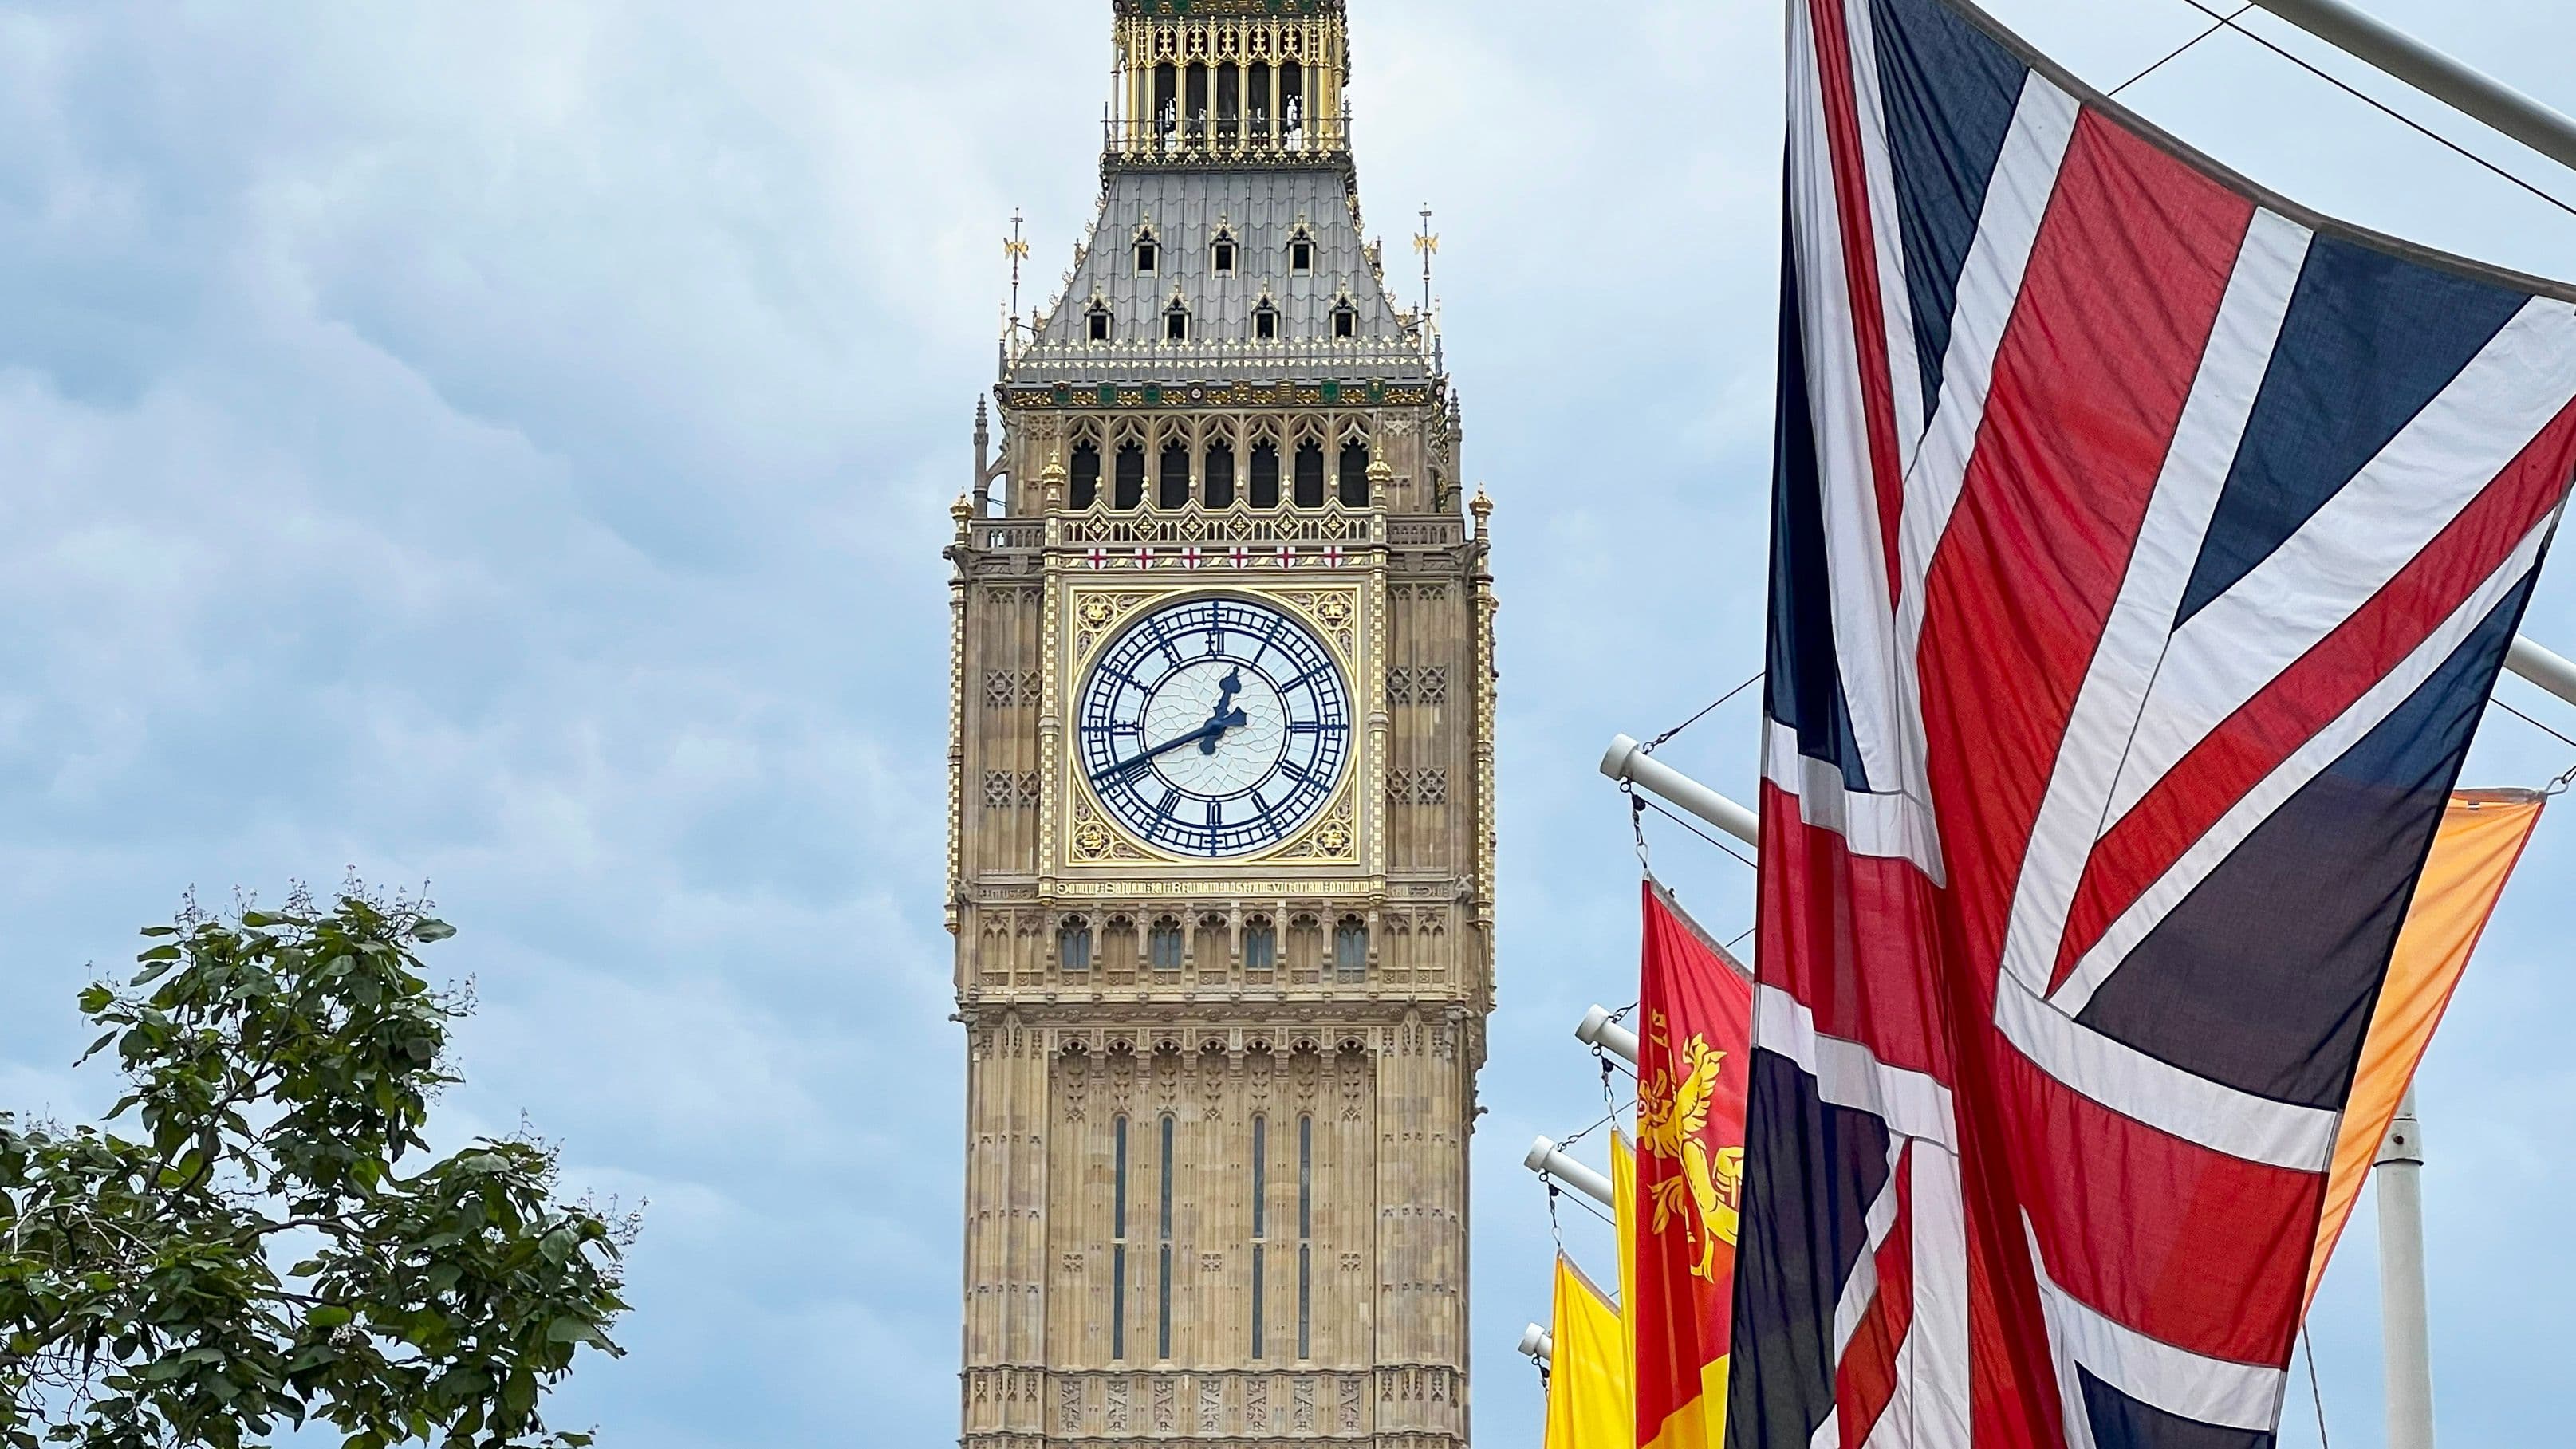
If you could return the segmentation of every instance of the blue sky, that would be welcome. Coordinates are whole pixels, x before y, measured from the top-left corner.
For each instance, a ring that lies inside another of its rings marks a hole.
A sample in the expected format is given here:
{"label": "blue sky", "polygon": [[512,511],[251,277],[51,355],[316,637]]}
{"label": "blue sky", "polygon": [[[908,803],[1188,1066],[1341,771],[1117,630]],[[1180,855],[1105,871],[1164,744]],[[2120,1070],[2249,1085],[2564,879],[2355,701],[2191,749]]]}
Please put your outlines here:
{"label": "blue sky", "polygon": [[[479,988],[446,1135],[534,1126],[562,1142],[572,1185],[651,1201],[622,1363],[592,1367],[562,1396],[561,1417],[641,1449],[745,1443],[932,1445],[955,1438],[961,1066],[940,920],[946,507],[967,480],[973,400],[990,383],[1007,216],[1026,208],[1042,293],[1089,215],[1106,61],[1106,0],[972,0],[945,6],[807,1],[0,0],[0,981],[0,1104],[77,1115],[113,1095],[97,1073],[74,1074],[74,990],[189,888],[282,893],[289,878],[426,882],[464,933],[434,959]],[[1547,1290],[1548,1220],[1520,1150],[1600,1115],[1592,1065],[1567,1034],[1585,1004],[1633,995],[1635,868],[1618,799],[1592,769],[1609,734],[1672,725],[1756,668],[1777,232],[1777,4],[1356,0],[1363,197],[1396,256],[1422,202],[1436,206],[1449,354],[1467,405],[1467,473],[1496,497],[1504,673],[1502,984],[1475,1176],[1476,1409],[1486,1445],[1536,1442],[1536,1383],[1509,1346]],[[2576,1294],[2557,1209],[2576,1194],[2568,1153],[2576,821],[2548,821],[2427,1069],[2428,1204],[2442,1432],[2464,1444],[2552,1439]],[[2147,114],[2301,200],[2403,235],[2546,274],[2576,276],[2576,222],[2244,43],[2222,36],[2128,93]],[[2576,18],[2543,0],[2372,0],[2373,8],[2568,109]],[[2009,0],[1999,12],[2094,81],[2121,80],[2203,24],[2182,0]],[[2379,1442],[2368,1206],[2317,1313],[2316,1350],[2336,1444]],[[1655,855],[1714,929],[1746,924],[1748,870],[1669,830]],[[2576,753],[2499,713],[2478,746],[2470,783],[2539,784]],[[1684,734],[1667,758],[1749,796],[1751,696]],[[2562,559],[2528,630],[2576,653],[2576,575]],[[2407,108],[2569,195],[2576,179],[2419,101]],[[2576,714],[2509,683],[2506,696],[2576,734]],[[1569,1217],[1568,1243],[1603,1264],[1598,1227]],[[2303,1398],[2283,1442],[2315,1442]]]}

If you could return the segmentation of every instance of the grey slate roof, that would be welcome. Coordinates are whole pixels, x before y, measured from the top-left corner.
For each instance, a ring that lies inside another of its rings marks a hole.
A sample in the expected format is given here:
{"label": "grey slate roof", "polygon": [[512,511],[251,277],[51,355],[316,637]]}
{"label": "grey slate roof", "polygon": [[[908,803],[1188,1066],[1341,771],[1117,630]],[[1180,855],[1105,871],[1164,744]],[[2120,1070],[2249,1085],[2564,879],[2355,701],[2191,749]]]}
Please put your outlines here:
{"label": "grey slate roof", "polygon": [[[1330,163],[1245,169],[1120,167],[1107,173],[1099,216],[1065,291],[1051,310],[1035,343],[1005,364],[1006,379],[1019,381],[1222,380],[1337,376],[1420,381],[1432,373],[1419,330],[1408,326],[1370,264],[1352,207],[1348,165]],[[1279,341],[1255,342],[1252,313],[1265,296],[1280,310]],[[1164,315],[1176,296],[1189,308],[1191,338],[1182,344],[1164,341]],[[1222,227],[1239,245],[1235,275],[1214,275],[1211,246]],[[1149,223],[1160,252],[1154,274],[1138,276],[1133,241]],[[1301,226],[1317,246],[1311,273],[1290,271],[1290,241]],[[1096,301],[1106,305],[1113,319],[1109,344],[1090,342],[1086,320]],[[1356,311],[1355,338],[1334,340],[1331,313],[1346,300]]]}

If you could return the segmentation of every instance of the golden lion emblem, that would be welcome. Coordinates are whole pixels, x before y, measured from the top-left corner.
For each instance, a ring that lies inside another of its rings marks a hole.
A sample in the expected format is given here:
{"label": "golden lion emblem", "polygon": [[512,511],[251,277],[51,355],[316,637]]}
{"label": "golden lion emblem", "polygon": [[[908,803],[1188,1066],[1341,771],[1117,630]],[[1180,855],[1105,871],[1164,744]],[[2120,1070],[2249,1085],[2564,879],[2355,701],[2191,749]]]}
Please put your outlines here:
{"label": "golden lion emblem", "polygon": [[1659,1064],[1639,1103],[1639,1146],[1655,1156],[1680,1162],[1681,1175],[1656,1184],[1653,1193],[1653,1230],[1661,1234],[1677,1216],[1701,1251],[1692,1272],[1703,1279],[1714,1278],[1718,1244],[1734,1245],[1738,1241],[1744,1148],[1730,1145],[1711,1153],[1704,1137],[1726,1053],[1709,1047],[1703,1035],[1689,1038],[1680,1052],[1685,1075],[1676,1084],[1668,1067]]}

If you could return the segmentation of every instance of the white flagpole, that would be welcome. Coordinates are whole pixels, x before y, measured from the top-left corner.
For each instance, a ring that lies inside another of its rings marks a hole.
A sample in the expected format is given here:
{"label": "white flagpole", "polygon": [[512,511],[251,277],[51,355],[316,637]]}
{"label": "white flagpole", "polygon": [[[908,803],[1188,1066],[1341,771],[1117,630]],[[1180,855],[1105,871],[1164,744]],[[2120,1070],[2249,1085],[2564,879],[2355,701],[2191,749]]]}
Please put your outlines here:
{"label": "white flagpole", "polygon": [[2424,1158],[2414,1092],[2411,1084],[2374,1162],[2378,1200],[2385,1401],[2388,1449],[2432,1449],[2435,1443],[2421,1185]]}
{"label": "white flagpole", "polygon": [[2576,168],[2576,121],[2340,0],[2252,0],[2256,5],[2364,62],[2569,167]]}
{"label": "white flagpole", "polygon": [[1606,1208],[1615,1208],[1615,1191],[1610,1178],[1572,1157],[1550,1138],[1542,1136],[1537,1139],[1523,1162],[1526,1168],[1539,1176],[1558,1180]]}

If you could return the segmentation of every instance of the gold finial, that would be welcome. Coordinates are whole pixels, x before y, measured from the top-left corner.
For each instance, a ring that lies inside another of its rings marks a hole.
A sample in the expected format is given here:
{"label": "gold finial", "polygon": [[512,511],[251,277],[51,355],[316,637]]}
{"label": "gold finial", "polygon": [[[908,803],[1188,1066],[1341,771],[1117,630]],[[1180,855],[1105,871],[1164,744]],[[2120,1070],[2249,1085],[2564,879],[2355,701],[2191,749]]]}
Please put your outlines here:
{"label": "gold finial", "polygon": [[961,493],[952,505],[950,512],[961,535],[966,531],[968,521],[972,516],[973,508],[968,495]]}
{"label": "gold finial", "polygon": [[1370,500],[1374,504],[1382,505],[1389,502],[1394,471],[1387,461],[1382,448],[1374,450],[1372,460],[1366,471]]}
{"label": "gold finial", "polygon": [[1475,520],[1475,535],[1479,540],[1486,536],[1490,516],[1493,510],[1493,502],[1480,484],[1469,506]]}
{"label": "gold finial", "polygon": [[1067,478],[1059,447],[1051,452],[1050,458],[1041,474],[1041,489],[1044,508],[1050,512],[1063,508]]}

